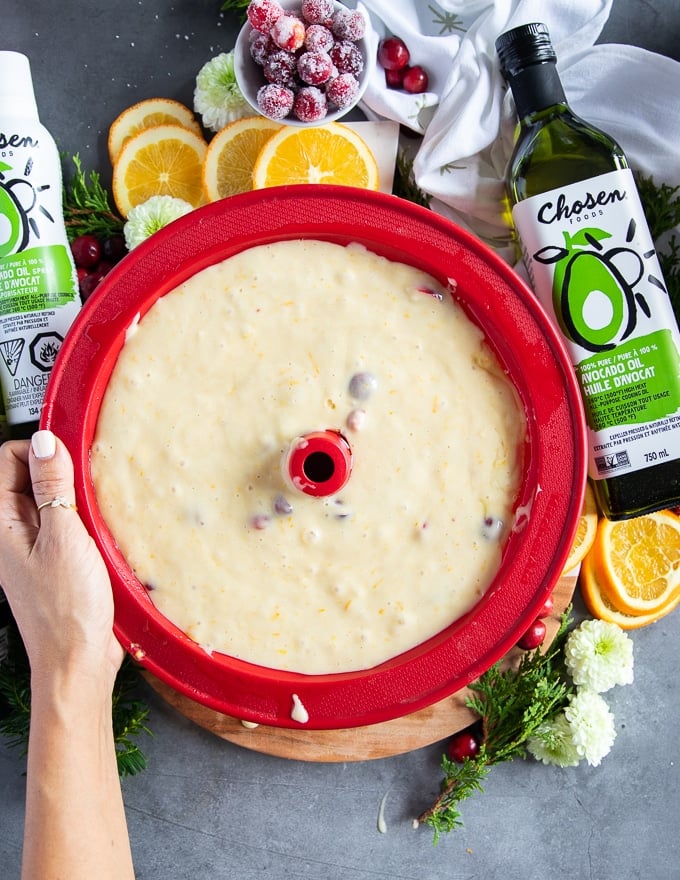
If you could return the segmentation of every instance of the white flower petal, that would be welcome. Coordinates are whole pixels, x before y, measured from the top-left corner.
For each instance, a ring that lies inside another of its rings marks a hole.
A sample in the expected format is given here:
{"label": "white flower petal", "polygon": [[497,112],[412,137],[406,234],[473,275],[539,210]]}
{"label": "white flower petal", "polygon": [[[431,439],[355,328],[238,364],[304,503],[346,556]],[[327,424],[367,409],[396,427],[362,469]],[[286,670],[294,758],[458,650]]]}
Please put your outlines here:
{"label": "white flower petal", "polygon": [[243,96],[236,82],[234,71],[234,50],[228,53],[222,53],[214,57],[203,66],[197,75],[194,96],[194,110],[201,116],[204,127],[216,132],[222,129],[230,122],[254,113]]}
{"label": "white flower petal", "polygon": [[534,758],[541,761],[545,764],[550,764],[562,767],[576,766],[580,761],[581,756],[574,742],[571,727],[564,714],[560,713],[552,720],[541,725],[527,742],[527,749]]}
{"label": "white flower petal", "polygon": [[151,235],[178,218],[188,213],[194,209],[191,204],[181,199],[165,195],[151,197],[146,201],[130,210],[123,230],[127,248],[131,250]]}
{"label": "white flower petal", "polygon": [[603,697],[599,694],[587,689],[578,689],[576,693],[572,696],[564,714],[571,728],[573,741],[577,751],[591,766],[598,766],[605,755],[610,751],[616,736],[614,717]]}
{"label": "white flower petal", "polygon": [[574,683],[599,693],[605,692],[616,685],[624,685],[633,682],[633,643],[627,634],[615,624],[600,620],[585,620],[569,635],[565,644],[565,663]]}

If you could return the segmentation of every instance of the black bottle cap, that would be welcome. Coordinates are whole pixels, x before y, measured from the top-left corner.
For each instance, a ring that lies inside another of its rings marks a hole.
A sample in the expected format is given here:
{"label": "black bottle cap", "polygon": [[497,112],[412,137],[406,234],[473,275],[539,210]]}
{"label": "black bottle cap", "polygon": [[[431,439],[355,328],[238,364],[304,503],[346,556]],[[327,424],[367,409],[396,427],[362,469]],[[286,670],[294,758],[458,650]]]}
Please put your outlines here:
{"label": "black bottle cap", "polygon": [[548,28],[544,23],[536,22],[520,26],[503,33],[496,39],[495,46],[504,76],[512,76],[529,65],[548,62],[556,62],[557,57],[552,44]]}

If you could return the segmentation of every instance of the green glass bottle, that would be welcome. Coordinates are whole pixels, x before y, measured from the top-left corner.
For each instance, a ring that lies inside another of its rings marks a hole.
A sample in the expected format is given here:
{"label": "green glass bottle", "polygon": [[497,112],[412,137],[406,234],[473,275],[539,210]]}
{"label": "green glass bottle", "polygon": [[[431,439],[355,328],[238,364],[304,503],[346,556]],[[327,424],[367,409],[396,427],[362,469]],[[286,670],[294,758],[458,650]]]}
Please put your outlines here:
{"label": "green glass bottle", "polygon": [[556,66],[556,57],[546,25],[532,22],[504,33],[495,41],[502,72],[512,91],[520,126],[507,174],[507,191],[524,261],[537,297],[562,333],[581,388],[590,444],[589,474],[602,511],[609,519],[618,520],[680,505],[680,335],[631,170],[621,147],[608,135],[576,116],[568,105]]}

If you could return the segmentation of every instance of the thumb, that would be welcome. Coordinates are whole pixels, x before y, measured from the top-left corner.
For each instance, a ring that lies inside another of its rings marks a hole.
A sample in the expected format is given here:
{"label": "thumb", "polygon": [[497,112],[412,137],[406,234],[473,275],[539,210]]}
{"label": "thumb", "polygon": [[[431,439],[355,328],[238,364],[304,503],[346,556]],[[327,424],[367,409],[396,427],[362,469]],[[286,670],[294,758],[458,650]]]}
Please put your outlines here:
{"label": "thumb", "polygon": [[34,499],[42,515],[53,507],[75,507],[74,472],[71,457],[65,445],[49,430],[41,430],[33,434],[31,441],[31,453],[29,457],[29,465]]}

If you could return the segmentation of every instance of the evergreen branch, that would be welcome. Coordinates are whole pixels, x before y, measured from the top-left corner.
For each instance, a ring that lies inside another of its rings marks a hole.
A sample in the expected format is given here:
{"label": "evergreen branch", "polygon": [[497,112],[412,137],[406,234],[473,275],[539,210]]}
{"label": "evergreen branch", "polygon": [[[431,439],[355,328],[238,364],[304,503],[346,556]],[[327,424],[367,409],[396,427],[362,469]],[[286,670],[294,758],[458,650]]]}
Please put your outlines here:
{"label": "evergreen branch", "polygon": [[538,727],[564,707],[574,689],[565,679],[563,649],[572,619],[570,605],[562,615],[558,632],[550,645],[543,653],[540,648],[525,652],[515,666],[496,663],[476,681],[468,686],[471,695],[466,700],[466,705],[480,716],[482,732],[480,751],[473,759],[468,758],[460,765],[443,755],[441,765],[444,776],[439,795],[431,806],[418,816],[418,823],[430,825],[434,830],[434,844],[442,834],[462,825],[459,804],[476,792],[483,792],[483,782],[492,765],[525,757],[527,740],[534,735]]}
{"label": "evergreen branch", "polygon": [[224,0],[221,6],[221,11],[231,11],[237,13],[243,23],[246,19],[246,10],[251,0]]}
{"label": "evergreen branch", "polygon": [[393,194],[407,200],[428,208],[430,207],[431,195],[424,192],[417,185],[413,177],[413,159],[409,158],[404,151],[400,150],[396,156],[395,175],[393,189]]}
{"label": "evergreen branch", "polygon": [[[138,680],[137,668],[127,654],[115,681],[112,699],[112,724],[119,776],[133,775],[146,768],[146,758],[139,746],[133,739],[143,733],[152,734],[146,723],[149,713],[148,707],[134,695]],[[5,716],[0,719],[0,733],[7,741],[9,747],[19,749],[22,757],[27,753],[30,723],[31,705],[30,666],[22,641],[13,625],[10,630],[8,659],[0,665],[0,698],[4,698],[7,708]]]}
{"label": "evergreen branch", "polygon": [[466,758],[461,765],[450,760],[446,755],[442,756],[441,766],[444,776],[439,795],[430,807],[420,814],[417,820],[418,824],[426,824],[432,827],[434,831],[433,844],[438,843],[441,833],[447,833],[463,825],[458,805],[476,792],[483,792],[482,783],[490,771],[491,765],[483,745],[475,759]]}
{"label": "evergreen branch", "polygon": [[[666,184],[657,185],[652,178],[637,174],[636,181],[652,238],[656,242],[659,260],[670,299],[676,317],[680,322],[680,246],[676,234],[671,231],[680,225],[680,186],[672,187]],[[668,240],[658,243],[665,235],[669,235]]]}
{"label": "evergreen branch", "polygon": [[101,184],[99,173],[91,171],[87,176],[82,168],[80,157],[77,154],[71,158],[75,167],[75,172],[69,184],[64,187],[63,209],[67,234],[71,241],[80,235],[91,234],[99,238],[103,238],[122,233],[124,221],[111,207],[108,193]]}

